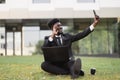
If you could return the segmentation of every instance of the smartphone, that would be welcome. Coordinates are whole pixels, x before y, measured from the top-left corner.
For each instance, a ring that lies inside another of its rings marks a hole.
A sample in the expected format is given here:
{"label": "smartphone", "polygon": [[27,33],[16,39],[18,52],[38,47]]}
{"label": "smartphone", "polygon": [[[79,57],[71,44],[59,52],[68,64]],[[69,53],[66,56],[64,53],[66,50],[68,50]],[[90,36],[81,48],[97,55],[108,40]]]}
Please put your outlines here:
{"label": "smartphone", "polygon": [[94,16],[96,16],[96,14],[95,10],[93,10]]}
{"label": "smartphone", "polygon": [[93,10],[94,16],[97,18],[95,19],[99,19],[99,15],[98,17],[95,11],[96,10]]}

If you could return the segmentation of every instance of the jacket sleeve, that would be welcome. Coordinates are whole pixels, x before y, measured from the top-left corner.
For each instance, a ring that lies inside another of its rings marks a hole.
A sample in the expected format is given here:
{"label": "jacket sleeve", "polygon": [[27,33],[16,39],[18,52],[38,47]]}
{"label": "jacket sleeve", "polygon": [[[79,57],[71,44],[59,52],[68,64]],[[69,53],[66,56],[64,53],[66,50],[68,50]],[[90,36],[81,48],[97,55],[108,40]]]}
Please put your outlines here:
{"label": "jacket sleeve", "polygon": [[51,47],[52,46],[52,42],[49,41],[49,36],[45,36],[44,41],[43,47]]}
{"label": "jacket sleeve", "polygon": [[48,43],[48,36],[45,36],[44,40],[43,47],[47,47]]}
{"label": "jacket sleeve", "polygon": [[81,39],[85,37],[92,32],[89,27],[87,28],[83,31],[71,36],[71,41],[73,42]]}
{"label": "jacket sleeve", "polygon": [[50,40],[49,42],[49,36],[45,36],[44,41],[43,47],[50,47],[55,46],[55,41],[53,39],[52,43]]}

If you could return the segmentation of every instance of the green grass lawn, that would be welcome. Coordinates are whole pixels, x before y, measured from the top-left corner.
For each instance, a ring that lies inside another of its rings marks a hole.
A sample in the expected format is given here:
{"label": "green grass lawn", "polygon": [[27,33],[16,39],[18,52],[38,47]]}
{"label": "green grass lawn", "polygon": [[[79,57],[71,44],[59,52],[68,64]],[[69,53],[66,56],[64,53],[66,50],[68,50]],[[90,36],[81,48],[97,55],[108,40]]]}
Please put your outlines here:
{"label": "green grass lawn", "polygon": [[[4,57],[6,56],[1,57],[3,56],[0,57],[0,80],[71,80],[70,76],[68,75],[54,75],[47,73],[42,70],[41,71],[40,65],[43,60],[43,57],[39,55],[37,56],[8,56]],[[80,77],[77,79],[75,80],[120,80],[120,59],[118,58],[103,58],[99,57],[101,58],[95,57],[81,57],[82,61],[83,69],[85,71],[85,75],[84,77]],[[97,71],[96,74],[97,75],[91,75],[90,72],[90,68],[92,68],[95,67]]]}

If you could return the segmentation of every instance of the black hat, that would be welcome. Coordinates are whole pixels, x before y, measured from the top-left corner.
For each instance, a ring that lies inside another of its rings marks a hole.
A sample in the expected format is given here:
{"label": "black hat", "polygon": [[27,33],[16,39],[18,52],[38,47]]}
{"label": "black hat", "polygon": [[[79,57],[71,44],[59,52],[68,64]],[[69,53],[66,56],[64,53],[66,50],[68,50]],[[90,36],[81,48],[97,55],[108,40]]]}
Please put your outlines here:
{"label": "black hat", "polygon": [[51,20],[48,22],[48,26],[51,30],[53,26],[53,25],[58,22],[60,22],[59,19],[55,18]]}

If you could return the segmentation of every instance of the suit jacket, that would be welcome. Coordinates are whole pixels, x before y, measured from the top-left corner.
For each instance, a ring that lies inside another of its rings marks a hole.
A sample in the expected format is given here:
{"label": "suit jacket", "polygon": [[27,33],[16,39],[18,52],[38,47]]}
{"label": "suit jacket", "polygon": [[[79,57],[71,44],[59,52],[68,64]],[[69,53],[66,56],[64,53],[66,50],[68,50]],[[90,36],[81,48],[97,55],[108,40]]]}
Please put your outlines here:
{"label": "suit jacket", "polygon": [[[64,46],[66,46],[66,44],[69,48],[69,57],[72,58],[73,56],[72,49],[71,48],[72,42],[74,42],[81,39],[85,37],[90,33],[92,32],[89,27],[87,28],[83,31],[74,35],[68,34],[70,33],[67,33],[63,34],[65,33],[61,34],[63,45]],[[44,42],[43,47],[47,47],[58,46],[57,42],[55,37],[54,37],[52,42],[49,41],[49,36],[46,36]]]}

